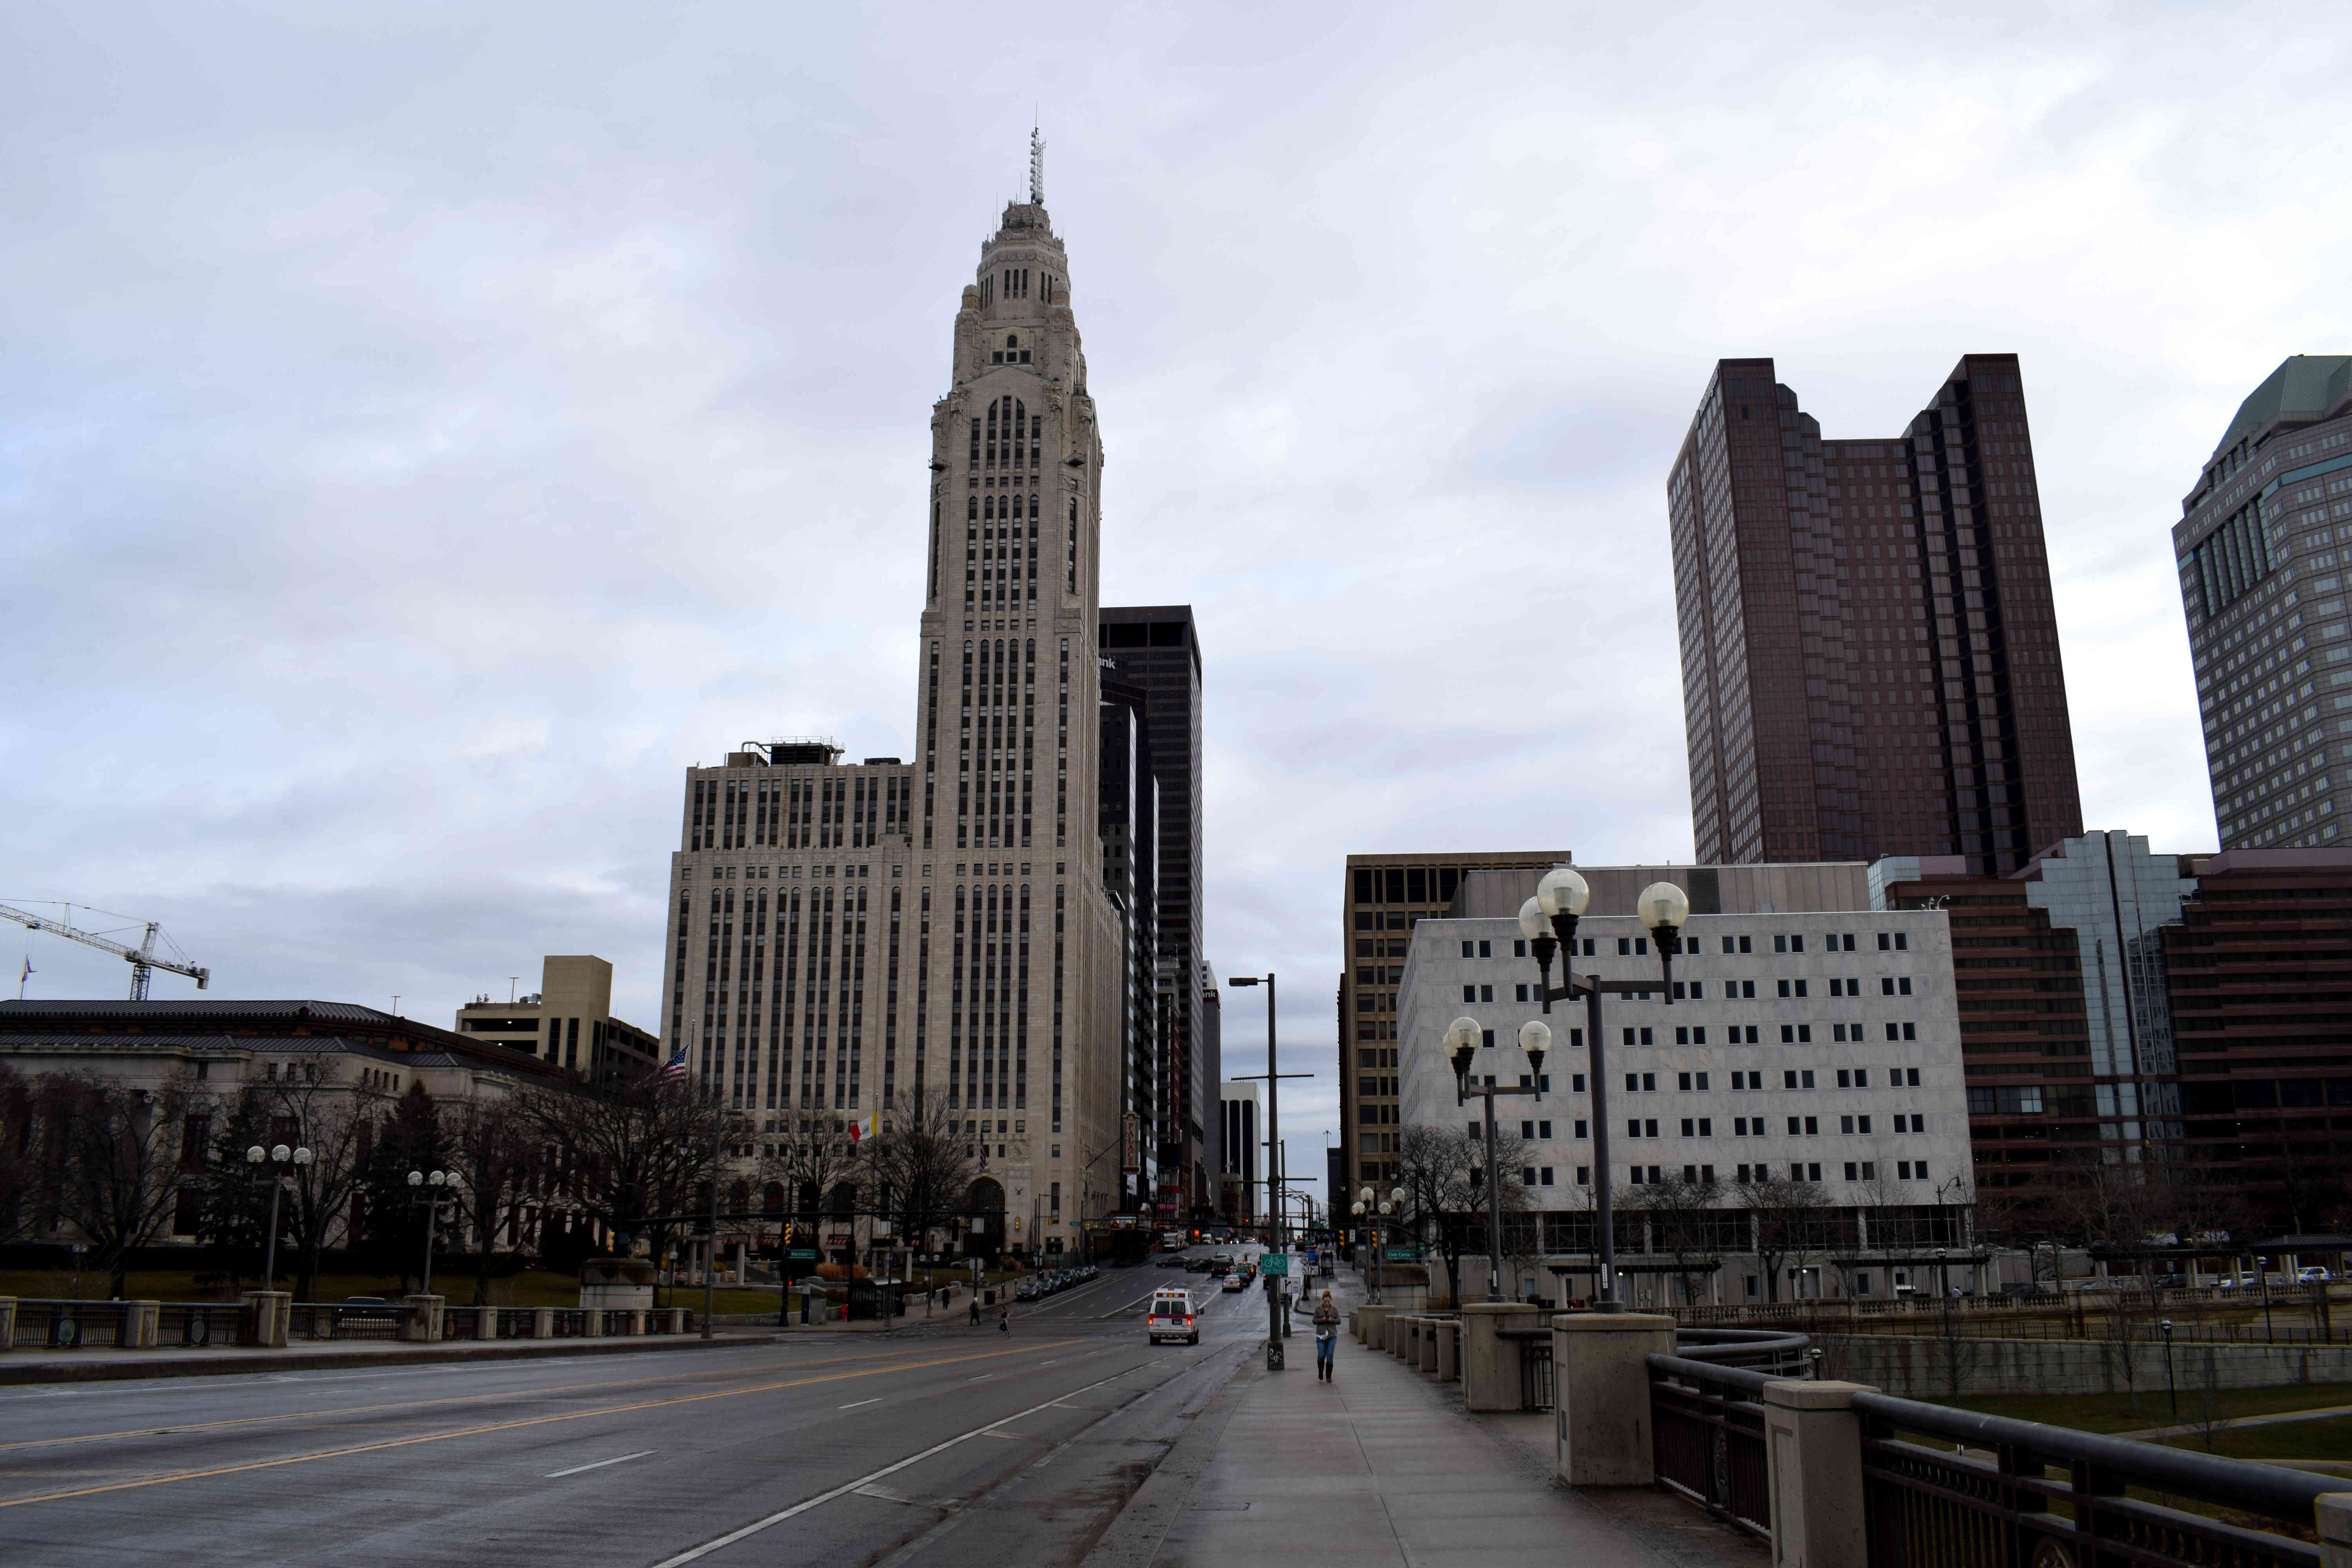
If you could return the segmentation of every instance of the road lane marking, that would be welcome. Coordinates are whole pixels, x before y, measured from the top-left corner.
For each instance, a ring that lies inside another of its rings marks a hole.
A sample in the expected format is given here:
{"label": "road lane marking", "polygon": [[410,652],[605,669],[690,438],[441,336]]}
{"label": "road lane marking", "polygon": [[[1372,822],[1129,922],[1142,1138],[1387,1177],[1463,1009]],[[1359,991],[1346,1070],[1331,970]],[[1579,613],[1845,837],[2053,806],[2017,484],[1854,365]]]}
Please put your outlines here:
{"label": "road lane marking", "polygon": [[836,1409],[844,1410],[861,1407],[875,1403],[881,1402],[881,1395],[877,1397],[840,1405]]}
{"label": "road lane marking", "polygon": [[[176,1422],[131,1429],[0,1442],[0,1454],[30,1448],[67,1446],[121,1438],[190,1434],[265,1425],[409,1409],[424,1405],[457,1405],[502,1400],[518,1401],[591,1391],[651,1385],[688,1384],[759,1374],[755,1369],[731,1369],[543,1386],[525,1386],[473,1394],[444,1395],[373,1405],[283,1412],[269,1415],[194,1422]],[[886,1354],[923,1353],[911,1345],[888,1352],[814,1359],[799,1363],[800,1367],[835,1366],[883,1359]],[[1027,1349],[1052,1348],[1052,1342],[1022,1347]]]}
{"label": "road lane marking", "polygon": [[[995,1429],[1053,1405],[1056,1401],[1047,1402],[957,1436],[911,1456],[757,1521],[656,1563],[654,1568],[677,1568],[849,1493],[856,1492],[883,1479],[974,1438],[994,1433]],[[1085,1393],[1116,1380],[1115,1376],[1058,1396],[1057,1400]]]}
{"label": "road lane marking", "polygon": [[[256,1471],[469,1436],[488,1435],[556,1423],[695,1403],[940,1365],[1019,1352],[1006,1350],[780,1382],[504,1422],[230,1466],[176,1472],[133,1480],[10,1499],[0,1499],[0,1509]],[[1055,1348],[1052,1343],[1024,1349]]]}
{"label": "road lane marking", "polygon": [[645,1450],[598,1461],[548,1474],[544,1479],[560,1479],[649,1455],[656,1450]]}

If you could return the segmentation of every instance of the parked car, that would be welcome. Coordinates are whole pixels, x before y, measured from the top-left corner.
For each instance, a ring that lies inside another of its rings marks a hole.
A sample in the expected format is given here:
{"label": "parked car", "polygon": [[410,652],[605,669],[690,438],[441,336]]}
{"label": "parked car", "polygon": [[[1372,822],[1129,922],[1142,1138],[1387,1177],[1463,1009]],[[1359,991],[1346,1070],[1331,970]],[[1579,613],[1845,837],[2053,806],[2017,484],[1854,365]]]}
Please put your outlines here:
{"label": "parked car", "polygon": [[2188,1287],[2189,1279],[2185,1274],[2175,1272],[2155,1275],[2153,1281],[2155,1286],[2161,1289],[2180,1289]]}
{"label": "parked car", "polygon": [[2002,1286],[1999,1294],[2011,1299],[2021,1300],[2050,1298],[2055,1294],[2050,1288],[2037,1281],[2014,1282]]}
{"label": "parked car", "polygon": [[2327,1282],[2332,1280],[2332,1273],[2326,1266],[2311,1265],[2299,1268],[2296,1277],[2297,1283]]}
{"label": "parked car", "polygon": [[1164,1268],[1187,1267],[1190,1260],[1181,1253],[1169,1253],[1161,1256],[1157,1259],[1157,1267]]}

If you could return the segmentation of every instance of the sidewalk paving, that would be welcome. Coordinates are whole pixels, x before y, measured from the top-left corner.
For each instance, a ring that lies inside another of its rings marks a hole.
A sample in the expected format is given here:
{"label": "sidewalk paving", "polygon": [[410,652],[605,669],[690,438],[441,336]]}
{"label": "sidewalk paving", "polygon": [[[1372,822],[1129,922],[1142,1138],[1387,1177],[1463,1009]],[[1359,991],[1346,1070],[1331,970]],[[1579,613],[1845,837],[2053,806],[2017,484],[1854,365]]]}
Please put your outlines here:
{"label": "sidewalk paving", "polygon": [[163,1377],[346,1369],[359,1367],[441,1364],[765,1344],[773,1342],[774,1333],[716,1333],[707,1342],[697,1334],[594,1337],[556,1340],[464,1341],[425,1343],[396,1342],[336,1342],[289,1344],[282,1349],[227,1347],[143,1350],[100,1349],[0,1353],[0,1385],[137,1380]]}
{"label": "sidewalk paving", "polygon": [[1459,1392],[1342,1334],[1333,1383],[1317,1380],[1311,1334],[1304,1326],[1289,1342],[1286,1371],[1268,1373],[1255,1352],[1227,1391],[1231,1407],[1184,1509],[1174,1511],[1150,1563],[1219,1568],[1307,1563],[1318,1568],[1554,1568],[1564,1560],[1582,1568],[1672,1568],[1768,1563],[1768,1549],[1668,1495],[1641,1488],[1579,1493],[1553,1479],[1550,1415],[1475,1418],[1464,1412]]}

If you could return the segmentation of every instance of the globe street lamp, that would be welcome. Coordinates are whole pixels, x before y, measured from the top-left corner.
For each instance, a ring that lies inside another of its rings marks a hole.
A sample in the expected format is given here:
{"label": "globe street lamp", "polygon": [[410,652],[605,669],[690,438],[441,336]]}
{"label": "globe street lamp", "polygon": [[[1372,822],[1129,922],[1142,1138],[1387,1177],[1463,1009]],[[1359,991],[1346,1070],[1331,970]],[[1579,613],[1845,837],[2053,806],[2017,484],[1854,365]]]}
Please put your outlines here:
{"label": "globe street lamp", "polygon": [[[245,1153],[248,1165],[257,1169],[266,1163],[277,1167],[292,1166],[304,1169],[312,1163],[313,1153],[308,1147],[293,1147],[278,1144],[268,1149],[257,1144],[249,1147]],[[279,1205],[285,1173],[281,1168],[269,1172],[270,1197],[265,1268],[265,1289],[274,1289],[274,1258],[278,1237]]]}
{"label": "globe street lamp", "polygon": [[1373,1233],[1371,1270],[1370,1276],[1370,1304],[1380,1304],[1381,1273],[1385,1260],[1381,1257],[1386,1226],[1392,1223],[1401,1227],[1404,1224],[1405,1191],[1402,1186],[1391,1188],[1386,1199],[1380,1199],[1371,1186],[1366,1185],[1360,1188],[1350,1211]]}
{"label": "globe street lamp", "polygon": [[[1636,898],[1636,910],[1655,939],[1664,979],[1658,984],[1574,973],[1570,960],[1576,955],[1575,936],[1579,921],[1590,905],[1590,885],[1571,868],[1560,865],[1547,872],[1519,911],[1519,924],[1538,965],[1543,1012],[1549,1014],[1552,1002],[1581,996],[1585,1001],[1593,1152],[1593,1183],[1598,1281],[1593,1307],[1601,1311],[1617,1311],[1616,1281],[1601,995],[1611,991],[1623,996],[1662,987],[1665,1005],[1672,1005],[1671,963],[1689,912],[1688,897],[1676,885],[1663,881],[1651,884]],[[1555,988],[1550,982],[1550,963],[1556,953],[1561,958],[1562,984]]]}
{"label": "globe street lamp", "polygon": [[1500,1289],[1502,1276],[1501,1215],[1496,1151],[1496,1125],[1494,1102],[1497,1097],[1528,1095],[1540,1099],[1542,1063],[1551,1043],[1551,1029],[1539,1020],[1529,1020],[1519,1029],[1518,1041],[1531,1067],[1527,1085],[1498,1087],[1490,1079],[1483,1085],[1473,1083],[1470,1069],[1485,1034],[1478,1020],[1465,1016],[1454,1019],[1443,1037],[1457,1079],[1457,1106],[1474,1095],[1483,1100],[1490,1264],[1488,1300],[1497,1303],[1505,1299]]}
{"label": "globe street lamp", "polygon": [[436,1217],[444,1202],[456,1202],[465,1184],[457,1172],[435,1171],[428,1173],[413,1170],[407,1173],[406,1184],[417,1193],[411,1203],[423,1205],[427,1213],[427,1231],[425,1239],[421,1294],[430,1295]]}

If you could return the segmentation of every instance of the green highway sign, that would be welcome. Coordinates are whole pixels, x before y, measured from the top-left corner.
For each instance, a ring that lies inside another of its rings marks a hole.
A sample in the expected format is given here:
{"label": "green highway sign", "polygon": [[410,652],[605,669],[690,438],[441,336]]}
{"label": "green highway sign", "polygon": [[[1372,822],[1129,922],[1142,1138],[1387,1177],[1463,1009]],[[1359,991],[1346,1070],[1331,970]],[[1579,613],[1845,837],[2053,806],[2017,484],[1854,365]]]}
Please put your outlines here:
{"label": "green highway sign", "polygon": [[1262,1255],[1260,1261],[1262,1273],[1269,1277],[1287,1276],[1289,1257],[1286,1253],[1269,1252]]}

